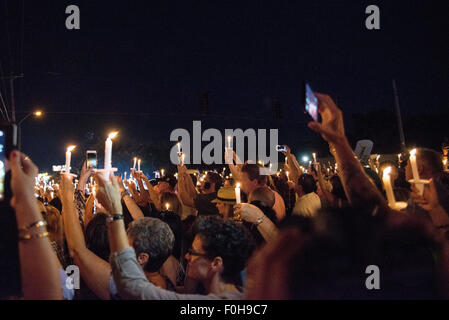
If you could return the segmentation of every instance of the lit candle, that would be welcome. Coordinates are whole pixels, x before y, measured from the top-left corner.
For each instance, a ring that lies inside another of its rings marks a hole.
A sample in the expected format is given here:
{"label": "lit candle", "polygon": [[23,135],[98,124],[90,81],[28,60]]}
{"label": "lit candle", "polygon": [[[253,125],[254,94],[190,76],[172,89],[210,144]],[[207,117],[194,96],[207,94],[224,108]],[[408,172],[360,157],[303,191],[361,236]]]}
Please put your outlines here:
{"label": "lit candle", "polygon": [[141,164],[141,159],[138,159],[138,172],[141,172],[140,168]]}
{"label": "lit candle", "polygon": [[104,169],[108,170],[112,168],[112,139],[115,138],[118,133],[119,132],[112,132],[108,137],[105,144],[105,152],[104,165]]}
{"label": "lit candle", "polygon": [[127,176],[127,172],[125,172],[124,175],[124,181],[125,181]]}
{"label": "lit candle", "polygon": [[388,204],[391,208],[395,207],[395,199],[391,182],[391,167],[388,167],[384,169],[383,174],[383,178],[382,178],[384,186],[386,193]]}
{"label": "lit candle", "polygon": [[70,173],[71,157],[71,153],[75,148],[77,146],[70,146],[67,148],[66,155],[65,172],[66,174]]}
{"label": "lit candle", "polygon": [[185,160],[185,154],[183,153],[181,157],[181,165],[183,165]]}
{"label": "lit candle", "polygon": [[240,204],[241,202],[240,184],[241,183],[237,183],[236,186],[235,190],[236,200],[236,204]]}
{"label": "lit candle", "polygon": [[330,168],[327,168],[327,173],[329,176],[330,170]]}
{"label": "lit candle", "polygon": [[401,160],[401,155],[399,152],[398,157],[398,161],[400,164]]}
{"label": "lit candle", "polygon": [[288,159],[286,155],[285,160],[285,165],[288,165]]}
{"label": "lit candle", "polygon": [[[90,180],[90,184],[93,185],[93,178],[91,175]],[[126,179],[126,178],[125,177],[125,179]]]}
{"label": "lit candle", "polygon": [[444,159],[443,162],[443,168],[446,172],[447,168],[447,159]]}
{"label": "lit candle", "polygon": [[286,171],[287,181],[291,181],[289,179],[289,171]]}
{"label": "lit candle", "polygon": [[181,153],[181,144],[179,141],[177,144],[178,150],[178,154]]}
{"label": "lit candle", "polygon": [[316,160],[316,153],[311,154],[313,155],[313,159],[314,163],[318,162]]}
{"label": "lit candle", "polygon": [[161,174],[163,178],[164,175],[164,169],[161,169]]}
{"label": "lit candle", "polygon": [[169,211],[169,207],[170,207],[169,203],[167,203],[165,205],[166,207],[166,211]]}
{"label": "lit candle", "polygon": [[228,136],[228,148],[231,149],[231,138],[232,140],[231,136]]}
{"label": "lit candle", "polygon": [[134,157],[134,161],[133,168],[135,171],[136,167],[137,159],[138,158]]}
{"label": "lit candle", "polygon": [[413,177],[415,184],[416,187],[422,196],[423,193],[424,187],[424,185],[418,183],[420,179],[417,165],[416,154],[417,150],[415,149],[414,149],[410,151],[410,161],[412,169]]}

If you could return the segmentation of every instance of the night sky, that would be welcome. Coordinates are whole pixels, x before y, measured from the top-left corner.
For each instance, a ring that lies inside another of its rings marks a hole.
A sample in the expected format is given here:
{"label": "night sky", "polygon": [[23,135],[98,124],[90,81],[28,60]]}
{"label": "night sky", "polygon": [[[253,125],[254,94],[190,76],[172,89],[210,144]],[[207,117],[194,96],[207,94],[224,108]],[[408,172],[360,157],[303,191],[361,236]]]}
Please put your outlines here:
{"label": "night sky", "polygon": [[[447,1],[221,1],[131,1],[0,0],[0,56],[3,76],[23,73],[25,78],[16,80],[16,104],[18,120],[38,106],[46,111],[44,119],[27,119],[23,124],[22,150],[30,155],[42,169],[63,163],[65,148],[70,142],[81,146],[74,158],[81,162],[83,152],[105,137],[113,129],[121,130],[116,145],[122,148],[133,143],[170,145],[169,134],[175,128],[192,129],[192,120],[203,120],[203,128],[279,128],[280,143],[287,143],[298,151],[310,151],[313,145],[325,156],[326,148],[320,137],[311,132],[306,126],[307,119],[302,112],[301,89],[304,80],[309,81],[314,90],[331,94],[343,110],[349,131],[353,125],[350,120],[352,113],[365,113],[378,109],[394,110],[391,80],[397,79],[403,116],[426,114],[441,116],[449,108],[449,26]],[[380,6],[381,30],[370,31],[365,28],[365,8],[372,3]],[[72,3],[78,5],[81,12],[81,30],[66,30],[65,25],[65,8]],[[209,116],[200,116],[200,94],[209,93]],[[282,105],[283,120],[273,120],[272,103],[275,99]],[[9,87],[2,81],[0,88],[9,103]],[[400,147],[397,135],[391,137],[391,143]],[[417,128],[405,127],[406,138]],[[22,25],[22,3],[25,7]]]}

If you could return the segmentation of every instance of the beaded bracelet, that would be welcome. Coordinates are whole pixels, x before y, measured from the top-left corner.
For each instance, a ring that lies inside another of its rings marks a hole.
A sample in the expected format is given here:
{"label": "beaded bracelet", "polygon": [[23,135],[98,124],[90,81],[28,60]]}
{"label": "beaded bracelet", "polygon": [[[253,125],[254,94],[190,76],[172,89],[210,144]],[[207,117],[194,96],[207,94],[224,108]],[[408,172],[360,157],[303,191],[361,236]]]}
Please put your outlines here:
{"label": "beaded bracelet", "polygon": [[48,223],[44,220],[39,220],[39,221],[31,223],[31,224],[25,227],[17,229],[20,231],[27,231],[32,228],[36,228],[45,227],[47,224]]}
{"label": "beaded bracelet", "polygon": [[31,234],[27,234],[20,236],[19,237],[19,241],[25,241],[34,239],[38,239],[43,238],[48,236],[50,234],[46,231],[44,232],[32,235]]}

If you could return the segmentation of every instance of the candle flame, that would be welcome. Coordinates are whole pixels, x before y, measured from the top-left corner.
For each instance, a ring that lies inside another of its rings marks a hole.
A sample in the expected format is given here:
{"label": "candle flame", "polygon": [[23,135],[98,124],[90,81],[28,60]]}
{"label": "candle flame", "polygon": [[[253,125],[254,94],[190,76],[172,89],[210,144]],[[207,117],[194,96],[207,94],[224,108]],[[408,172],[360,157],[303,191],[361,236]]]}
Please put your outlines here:
{"label": "candle flame", "polygon": [[237,183],[236,186],[236,188],[240,188],[240,183]]}
{"label": "candle flame", "polygon": [[385,176],[390,175],[392,168],[390,167],[388,167],[383,170],[383,175]]}
{"label": "candle flame", "polygon": [[73,145],[71,147],[70,145],[67,149],[67,152],[71,152],[72,151],[77,147]]}
{"label": "candle flame", "polygon": [[416,147],[415,149],[411,150],[410,153],[411,156],[415,156],[417,151]]}
{"label": "candle flame", "polygon": [[118,132],[112,132],[114,133],[110,133],[108,137],[108,139],[112,139],[111,140],[115,138],[118,134]]}
{"label": "candle flame", "polygon": [[166,205],[166,210],[169,211],[169,203],[166,203],[165,207]]}

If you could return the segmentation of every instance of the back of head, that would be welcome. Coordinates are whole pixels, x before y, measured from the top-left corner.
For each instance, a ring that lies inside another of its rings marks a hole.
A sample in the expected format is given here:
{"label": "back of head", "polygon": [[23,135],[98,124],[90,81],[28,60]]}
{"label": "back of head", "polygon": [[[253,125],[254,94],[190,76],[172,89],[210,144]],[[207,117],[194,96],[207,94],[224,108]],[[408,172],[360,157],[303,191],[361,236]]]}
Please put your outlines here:
{"label": "back of head", "polygon": [[182,206],[179,200],[177,195],[175,193],[167,192],[163,192],[161,196],[161,203],[164,211],[166,208],[166,204],[170,205],[169,206],[169,210],[177,214],[177,215],[181,215],[182,211]]}
{"label": "back of head", "polygon": [[62,227],[62,218],[60,213],[59,210],[54,207],[50,205],[47,205],[45,209],[45,213],[44,217],[47,223],[47,230],[48,232],[53,234],[58,235],[63,232]]}
{"label": "back of head", "polygon": [[260,169],[261,167],[257,164],[250,164],[246,163],[248,164],[244,164],[241,170],[241,172],[246,172],[248,176],[250,181],[257,180],[259,185],[262,186],[266,185],[267,181],[267,176],[265,175],[260,175]]}
{"label": "back of head", "polygon": [[264,206],[267,207],[271,208],[274,206],[275,202],[275,196],[274,192],[264,185],[263,187],[258,187],[251,192],[249,196],[249,202],[258,201]]}
{"label": "back of head", "polygon": [[254,248],[254,243],[252,238],[248,231],[244,228],[231,221],[225,221],[221,218],[215,216],[199,217],[195,227],[195,234],[200,237],[204,251],[210,258],[221,257],[223,261],[223,265],[224,269],[221,275],[222,279],[227,283],[240,284],[241,280],[240,273],[245,267],[247,261],[251,255]]}
{"label": "back of head", "polygon": [[88,249],[101,258],[106,261],[109,261],[110,252],[108,236],[107,225],[107,215],[102,213],[97,213],[88,224],[86,228],[86,245]]}
{"label": "back of head", "polygon": [[[404,215],[402,223],[389,223],[388,218],[372,216],[367,210],[347,207],[343,209],[333,208],[322,212],[315,217],[309,232],[298,241],[296,253],[288,261],[288,279],[289,295],[290,299],[393,299],[434,298],[434,264],[431,250],[433,246],[431,239],[418,224],[406,222],[409,218]],[[381,290],[367,290],[364,283],[369,275],[364,272],[369,265],[379,266],[381,283]]]}
{"label": "back of head", "polygon": [[215,192],[219,192],[217,191],[222,187],[223,181],[223,180],[219,174],[215,172],[208,172],[207,175],[210,182],[215,184]]}
{"label": "back of head", "polygon": [[417,152],[417,160],[422,163],[423,166],[425,171],[431,176],[436,176],[442,173],[443,171],[442,156],[440,153],[430,149],[424,148],[419,148]]}
{"label": "back of head", "polygon": [[330,182],[332,186],[332,194],[338,198],[339,199],[347,200],[347,198],[342,184],[340,179],[338,175],[334,175],[330,178]]}
{"label": "back of head", "polygon": [[133,245],[137,256],[142,253],[145,253],[149,255],[148,261],[144,267],[147,272],[156,272],[161,268],[163,264],[171,254],[173,249],[175,238],[173,232],[167,224],[161,220],[156,218],[145,217],[141,219],[133,221],[129,226],[127,231],[128,237],[132,238]]}
{"label": "back of head", "polygon": [[303,174],[299,177],[298,182],[298,183],[302,188],[304,194],[308,194],[317,191],[317,187],[316,182],[313,176],[309,174]]}

